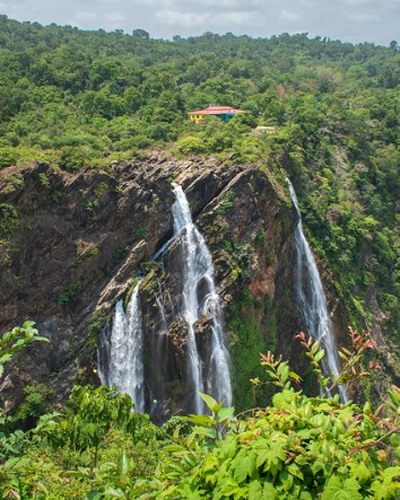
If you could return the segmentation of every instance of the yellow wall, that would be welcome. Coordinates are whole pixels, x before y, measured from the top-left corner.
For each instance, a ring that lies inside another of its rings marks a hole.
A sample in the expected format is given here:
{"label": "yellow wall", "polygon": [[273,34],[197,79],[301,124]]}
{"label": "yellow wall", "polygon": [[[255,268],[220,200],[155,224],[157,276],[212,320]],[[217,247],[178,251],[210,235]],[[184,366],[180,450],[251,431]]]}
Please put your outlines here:
{"label": "yellow wall", "polygon": [[191,121],[197,122],[202,120],[205,118],[201,115],[189,115]]}

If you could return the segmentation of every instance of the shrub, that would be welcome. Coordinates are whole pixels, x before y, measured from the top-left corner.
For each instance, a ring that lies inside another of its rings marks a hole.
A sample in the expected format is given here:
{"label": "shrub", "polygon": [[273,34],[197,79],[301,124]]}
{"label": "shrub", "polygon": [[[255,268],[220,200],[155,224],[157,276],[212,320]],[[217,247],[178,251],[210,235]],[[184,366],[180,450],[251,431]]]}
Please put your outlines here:
{"label": "shrub", "polygon": [[10,148],[4,147],[5,148],[0,148],[0,170],[3,168],[8,167],[17,161],[17,155],[14,148]]}
{"label": "shrub", "polygon": [[75,282],[70,285],[66,291],[58,295],[57,300],[58,304],[62,305],[71,302],[75,301],[77,298],[77,296],[83,285],[79,282]]}
{"label": "shrub", "polygon": [[73,146],[66,146],[61,149],[61,154],[59,162],[59,166],[64,170],[71,173],[81,169],[86,166],[90,165],[95,157],[95,153],[90,147],[86,146],[77,147]]}
{"label": "shrub", "polygon": [[177,434],[181,436],[186,436],[191,433],[192,429],[192,425],[188,421],[186,417],[176,416],[172,416],[168,421],[163,424],[162,429],[168,436],[172,436]]}
{"label": "shrub", "polygon": [[20,213],[18,207],[11,203],[1,203],[0,205],[0,244],[6,244],[11,239],[15,232],[21,225],[21,218]]}
{"label": "shrub", "polygon": [[187,136],[189,137],[184,137],[178,140],[176,143],[178,150],[183,153],[187,153],[191,152],[196,153],[200,153],[205,151],[205,146],[201,138],[193,136]]}
{"label": "shrub", "polygon": [[35,382],[24,389],[25,398],[18,408],[15,418],[20,425],[26,428],[32,428],[40,417],[50,410],[49,398],[55,392],[47,384]]}
{"label": "shrub", "polygon": [[40,436],[45,436],[54,448],[65,446],[81,452],[91,449],[93,453],[93,466],[96,466],[99,449],[106,435],[112,427],[125,431],[134,438],[137,434],[140,421],[146,419],[140,415],[132,412],[133,402],[128,394],[119,394],[115,388],[109,389],[103,386],[96,388],[89,386],[75,386],[72,391],[67,409],[63,414],[57,413],[43,416],[34,432]]}
{"label": "shrub", "polygon": [[17,158],[17,156],[14,148],[8,147],[0,147],[0,170],[9,166],[10,166],[16,162]]}

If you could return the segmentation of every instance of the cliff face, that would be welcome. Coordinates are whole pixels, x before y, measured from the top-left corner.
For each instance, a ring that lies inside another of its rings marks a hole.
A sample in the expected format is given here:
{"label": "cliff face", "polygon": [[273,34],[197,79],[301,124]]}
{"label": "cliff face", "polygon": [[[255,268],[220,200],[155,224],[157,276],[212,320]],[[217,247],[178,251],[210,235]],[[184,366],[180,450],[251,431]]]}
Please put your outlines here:
{"label": "cliff face", "polygon": [[[2,286],[0,290],[0,332],[10,328],[29,318],[35,321],[41,334],[48,336],[52,342],[31,347],[17,361],[17,365],[2,383],[2,394],[6,399],[19,402],[23,384],[33,380],[50,381],[60,398],[64,397],[72,383],[99,383],[96,367],[96,349],[99,332],[108,319],[117,300],[127,297],[139,274],[144,276],[140,286],[143,321],[145,328],[145,365],[147,398],[162,398],[168,402],[169,412],[185,411],[187,404],[185,397],[185,325],[177,313],[181,304],[182,254],[178,240],[169,247],[162,260],[153,257],[172,235],[172,181],[181,184],[190,202],[194,221],[204,236],[213,256],[220,293],[223,301],[231,354],[234,390],[237,407],[245,404],[250,392],[249,378],[257,375],[259,352],[270,348],[283,353],[303,372],[303,361],[293,336],[302,326],[295,303],[293,287],[294,247],[293,235],[298,215],[272,169],[249,166],[225,166],[212,159],[178,161],[157,152],[142,160],[137,159],[115,167],[110,174],[89,169],[74,175],[66,175],[44,164],[32,165],[19,173],[18,182],[12,169],[6,170],[0,183],[1,232],[8,248],[2,247],[0,259]],[[205,316],[196,324],[197,342],[200,350],[207,349],[208,320]],[[158,332],[165,327],[165,318],[169,326],[162,345],[156,339]],[[161,297],[164,307],[162,315],[158,303]],[[158,358],[157,370],[153,365]]]}

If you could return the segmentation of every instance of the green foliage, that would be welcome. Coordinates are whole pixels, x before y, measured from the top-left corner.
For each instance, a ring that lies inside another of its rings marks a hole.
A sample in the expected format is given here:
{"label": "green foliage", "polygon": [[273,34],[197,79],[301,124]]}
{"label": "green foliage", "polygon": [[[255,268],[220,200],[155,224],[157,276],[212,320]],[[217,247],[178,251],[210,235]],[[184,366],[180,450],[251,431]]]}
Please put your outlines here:
{"label": "green foliage", "polygon": [[186,436],[191,433],[192,427],[188,421],[186,417],[174,416],[167,421],[163,424],[162,429],[168,436],[176,436],[174,435]]}
{"label": "green foliage", "polygon": [[17,206],[11,203],[0,203],[0,245],[9,246],[12,237],[18,228],[19,229],[21,226],[21,219],[20,212]]}
{"label": "green foliage", "polygon": [[62,169],[72,173],[77,170],[81,169],[85,166],[90,166],[94,159],[95,155],[89,147],[85,146],[64,146],[61,150],[59,165]]}
{"label": "green foliage", "polygon": [[56,190],[52,190],[49,195],[49,198],[56,204],[60,204],[61,198],[62,198],[62,194],[61,192]]}
{"label": "green foliage", "polygon": [[23,456],[8,460],[4,466],[0,468],[0,491],[5,498],[8,491],[13,494],[16,499],[18,493],[20,500],[30,500],[34,498],[38,500],[53,498],[59,500],[82,500],[88,498],[105,498],[105,492],[112,489],[116,491],[124,484],[133,482],[142,476],[151,477],[157,465],[158,451],[156,441],[146,442],[134,442],[131,437],[122,431],[113,429],[104,437],[104,448],[99,450],[97,467],[91,468],[91,454],[80,454],[67,447],[53,449],[46,444],[45,439],[30,444]]}
{"label": "green foliage", "polygon": [[[290,370],[288,363],[268,352],[267,356],[261,355],[262,365],[270,381],[278,390],[268,407],[252,408],[240,415],[234,416],[233,411],[206,394],[200,394],[209,411],[209,415],[193,415],[187,418],[174,417],[159,430],[149,424],[146,417],[131,412],[132,402],[129,396],[119,394],[112,388],[74,387],[68,406],[62,412],[42,416],[28,447],[26,437],[14,435],[14,441],[9,441],[8,457],[0,467],[0,494],[5,498],[36,499],[106,499],[111,498],[172,500],[209,499],[293,499],[314,500],[347,499],[396,500],[400,491],[400,470],[395,461],[400,459],[400,388],[391,387],[388,401],[373,413],[368,403],[361,408],[351,402],[341,404],[338,396],[308,397],[296,388],[299,377]],[[352,333],[354,344],[359,347],[346,355],[343,372],[333,384],[343,383],[343,374],[362,365],[362,355],[371,345],[367,335]],[[317,370],[324,353],[318,346],[301,335],[300,340],[304,343]],[[260,380],[252,379],[253,387],[261,384]]]}
{"label": "green foliage", "polygon": [[89,332],[91,338],[95,339],[95,343],[97,344],[97,337],[101,330],[105,324],[109,319],[113,311],[107,311],[100,309],[92,314],[90,319]]}
{"label": "green foliage", "polygon": [[[22,350],[29,345],[36,341],[48,341],[48,339],[38,335],[38,330],[34,327],[35,323],[31,321],[26,321],[21,327],[17,326],[10,331],[4,333],[0,339],[0,378],[3,377],[5,364],[11,361],[12,357],[18,352]],[[19,429],[14,432],[10,432],[14,419],[7,415],[4,409],[0,407],[0,459],[4,459],[13,455],[18,455],[27,443],[26,434]]]}
{"label": "green foliage", "polygon": [[204,436],[217,441],[224,429],[227,428],[233,417],[234,412],[234,408],[223,407],[224,401],[218,403],[215,399],[208,395],[202,393],[198,393],[206,405],[208,410],[211,414],[211,416],[207,415],[191,415],[188,419],[191,423],[195,424],[193,431],[196,435]]}
{"label": "green foliage", "polygon": [[[0,415],[0,456],[2,460],[0,467],[0,494],[2,498],[16,498],[22,500],[55,498],[60,499],[104,498],[105,491],[117,489],[127,484],[127,479],[134,480],[142,474],[151,475],[157,463],[156,428],[147,422],[147,417],[132,412],[132,399],[127,395],[120,395],[113,389],[74,386],[68,407],[61,413],[43,415],[30,440],[28,434],[18,430],[12,433],[5,433],[5,426],[12,420],[2,411]],[[4,335],[0,342],[0,366],[9,361],[10,356],[34,340],[45,340],[37,335],[32,322],[27,322],[21,327],[17,327]],[[45,409],[44,398],[48,391],[44,384],[37,384],[25,389],[26,397],[17,414],[17,421],[37,416]]]}
{"label": "green foliage", "polygon": [[183,153],[200,153],[205,152],[206,149],[201,138],[192,136],[187,136],[189,137],[184,137],[180,139],[176,142],[177,148]]}
{"label": "green foliage", "polygon": [[16,152],[13,148],[9,147],[0,147],[0,170],[4,168],[12,165],[16,161],[17,157]]}
{"label": "green foliage", "polygon": [[[338,294],[345,299],[351,321],[367,322],[376,297],[384,314],[380,317],[396,348],[400,291],[400,218],[398,212],[400,145],[399,52],[396,46],[352,45],[300,34],[258,39],[206,33],[200,37],[170,41],[152,40],[143,29],[128,35],[119,30],[110,33],[16,21],[0,15],[0,169],[14,166],[2,193],[6,198],[0,205],[0,243],[9,250],[16,231],[24,224],[24,214],[8,197],[24,183],[17,168],[31,161],[46,161],[71,174],[88,167],[107,169],[113,161],[145,156],[145,148],[162,146],[183,153],[211,154],[228,164],[254,162],[271,175],[282,160],[296,187],[305,229],[314,249],[334,273]],[[73,409],[52,420],[66,444],[57,450],[49,447],[38,431],[30,454],[7,461],[1,468],[1,496],[15,498],[86,498],[118,497],[135,498],[304,498],[393,498],[398,490],[398,468],[388,466],[398,451],[398,417],[388,416],[387,422],[352,404],[341,407],[336,399],[308,398],[288,387],[291,375],[288,365],[279,363],[269,368],[277,393],[267,411],[254,411],[248,420],[229,421],[221,434],[215,408],[198,427],[207,435],[183,438],[183,426],[169,424],[177,439],[164,448],[156,477],[136,482],[138,469],[150,477],[155,470],[137,467],[132,449],[124,455],[121,436],[116,446],[108,432],[98,446],[99,467],[93,465],[93,423],[87,415],[80,427]],[[276,321],[273,309],[268,305],[268,324],[260,326],[261,305],[245,296],[231,311],[232,352],[236,401],[240,410],[247,410],[254,403],[267,405],[257,353],[276,341]],[[192,124],[185,112],[203,107],[212,102],[250,110],[228,123],[212,118],[202,125]],[[232,278],[241,280],[251,259],[252,249],[225,239],[224,249],[232,259]],[[22,454],[27,436],[18,432],[0,435],[3,457]],[[318,349],[309,352],[313,370],[326,390],[336,390],[323,374]],[[348,366],[341,382],[350,376],[366,378],[365,363],[353,364],[344,350],[343,361]],[[45,392],[31,390],[24,413],[40,413]],[[81,284],[74,283],[56,299],[62,305],[76,300]],[[38,177],[54,204],[62,203],[62,193],[51,187],[45,173]],[[100,205],[103,185],[87,202],[86,209],[92,212]],[[113,264],[122,263],[130,248],[116,249]],[[220,216],[228,214],[234,200],[227,198],[220,203]],[[251,130],[259,124],[277,127],[271,135]],[[388,406],[397,416],[398,396],[394,388]],[[155,431],[149,429],[143,441],[153,443]],[[92,330],[97,330],[105,318],[94,318]],[[265,247],[265,235],[259,232],[256,244]],[[120,430],[132,447],[137,440]],[[137,238],[147,237],[138,227]],[[64,435],[60,422],[71,432]],[[67,460],[75,470],[68,474]],[[113,451],[106,457],[108,442]]]}
{"label": "green foliage", "polygon": [[142,227],[141,227],[139,228],[138,228],[134,231],[134,235],[138,238],[142,239],[147,237],[148,235],[148,231],[146,228]]}
{"label": "green foliage", "polygon": [[120,247],[116,250],[113,256],[113,261],[114,265],[117,265],[121,263],[125,258],[128,254],[129,250],[129,246],[127,244],[126,246]]}
{"label": "green foliage", "polygon": [[25,182],[22,174],[18,173],[13,175],[12,175],[8,178],[9,184],[6,189],[7,192],[12,192],[24,186]]}
{"label": "green foliage", "polygon": [[[234,398],[236,405],[238,411],[243,411],[249,408],[254,404],[254,400],[249,380],[252,378],[262,378],[263,372],[258,359],[259,353],[265,350],[267,341],[264,337],[264,332],[259,323],[258,308],[258,304],[245,295],[241,300],[236,300],[234,304],[230,306],[229,314],[230,320],[228,326],[232,344],[230,348],[232,360],[232,375]],[[257,391],[257,403],[264,406],[267,402],[267,394],[264,387],[260,387]]]}
{"label": "green foliage", "polygon": [[51,184],[49,179],[47,175],[44,173],[39,173],[38,177],[39,179],[40,184],[45,187],[50,187]]}
{"label": "green foliage", "polygon": [[48,341],[48,339],[38,335],[38,330],[34,327],[35,323],[31,321],[26,321],[21,327],[19,326],[15,327],[10,331],[4,333],[0,339],[0,378],[4,372],[4,365],[12,359],[13,355],[35,341]]}
{"label": "green foliage", "polygon": [[[110,164],[131,158],[149,147],[165,147],[179,156],[186,154],[211,154],[227,164],[253,162],[270,173],[284,160],[284,165],[296,187],[306,232],[315,250],[334,272],[339,295],[345,298],[350,319],[359,325],[368,318],[372,288],[400,300],[400,219],[398,215],[400,144],[399,126],[400,106],[398,87],[400,80],[398,49],[367,44],[355,45],[300,35],[281,34],[268,39],[209,34],[171,41],[153,40],[142,30],[135,30],[131,35],[120,32],[86,31],[53,25],[44,27],[37,23],[19,23],[4,16],[0,18],[0,65],[2,69],[0,96],[0,168],[10,165],[20,166],[33,161],[44,161],[73,173],[83,168],[110,169]],[[249,111],[226,123],[214,116],[204,124],[195,124],[188,120],[187,111],[202,108],[212,102],[235,106]],[[0,210],[0,236],[2,245],[11,248],[11,236],[20,222],[20,215],[3,206]],[[391,300],[383,327],[395,343],[398,320]],[[89,198],[85,207],[90,213],[99,206],[100,200]],[[55,203],[60,204],[62,194],[53,189],[48,195]],[[253,128],[257,126],[274,126],[273,133],[260,133]],[[220,207],[222,216],[230,209],[229,200],[224,200]],[[353,304],[363,304],[364,316]],[[16,176],[8,188],[16,190]],[[43,175],[40,182],[49,188]],[[241,273],[234,269],[235,279]]]}
{"label": "green foliage", "polygon": [[112,427],[123,430],[135,438],[139,431],[140,424],[144,417],[136,413],[132,413],[133,400],[126,394],[121,395],[114,389],[109,389],[103,386],[98,388],[75,386],[72,391],[67,409],[64,414],[56,413],[47,415],[42,417],[35,431],[39,435],[46,436],[53,448],[66,446],[82,453],[89,449],[94,449],[93,456],[93,466],[96,466],[99,448],[108,432]]}
{"label": "green foliage", "polygon": [[219,203],[218,208],[218,212],[222,214],[227,214],[233,206],[234,194],[232,191],[228,191],[224,196],[221,202]]}
{"label": "green foliage", "polygon": [[51,409],[49,398],[54,395],[54,390],[49,387],[48,384],[40,383],[36,382],[24,388],[24,394],[25,396],[23,402],[18,407],[15,417],[15,419],[20,425],[32,427],[35,425],[37,420]]}
{"label": "green foliage", "polygon": [[79,282],[75,282],[70,285],[66,291],[58,295],[57,300],[58,304],[62,305],[75,301],[77,298],[77,296],[83,285]]}
{"label": "green foliage", "polygon": [[[300,378],[290,370],[288,363],[269,355],[262,357],[262,363],[273,383],[279,387],[279,392],[273,396],[272,405],[264,409],[251,409],[252,416],[246,420],[229,417],[226,432],[216,432],[217,416],[222,406],[211,398],[203,396],[214,416],[200,416],[190,419],[202,424],[186,440],[164,448],[160,466],[154,479],[150,479],[143,485],[136,483],[137,498],[182,500],[194,498],[201,499],[290,499],[297,498],[305,500],[322,499],[396,499],[400,490],[400,467],[390,467],[390,461],[399,453],[400,405],[400,389],[394,388],[390,393],[391,400],[387,403],[396,413],[390,420],[379,418],[380,408],[374,415],[367,403],[362,409],[351,403],[340,404],[339,396],[310,398],[292,388],[291,380],[297,382]],[[317,345],[313,357],[325,356]],[[356,354],[349,357],[349,363],[355,365]],[[210,449],[210,437],[213,444]]]}

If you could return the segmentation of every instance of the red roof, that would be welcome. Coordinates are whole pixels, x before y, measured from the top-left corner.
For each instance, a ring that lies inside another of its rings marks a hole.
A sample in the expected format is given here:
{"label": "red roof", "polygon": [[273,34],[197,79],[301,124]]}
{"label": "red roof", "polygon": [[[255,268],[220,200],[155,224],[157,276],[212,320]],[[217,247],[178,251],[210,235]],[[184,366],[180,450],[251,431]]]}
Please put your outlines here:
{"label": "red roof", "polygon": [[244,110],[236,109],[229,106],[220,106],[210,105],[209,107],[202,110],[189,112],[188,114],[195,115],[209,115],[230,114],[235,114],[243,112],[245,112]]}

